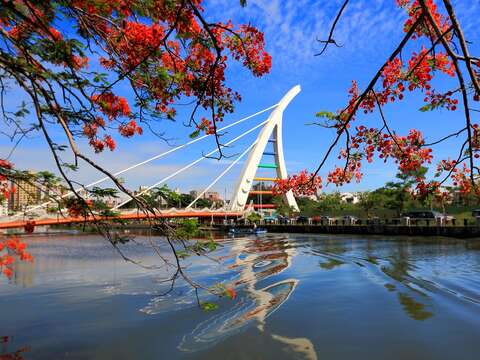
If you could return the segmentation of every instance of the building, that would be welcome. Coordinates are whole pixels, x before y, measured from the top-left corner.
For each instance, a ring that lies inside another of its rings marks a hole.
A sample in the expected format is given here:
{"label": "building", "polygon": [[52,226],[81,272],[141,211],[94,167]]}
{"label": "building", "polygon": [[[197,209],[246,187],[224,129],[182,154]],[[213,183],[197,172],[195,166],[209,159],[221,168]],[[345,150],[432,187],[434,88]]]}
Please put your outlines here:
{"label": "building", "polygon": [[[217,202],[222,201],[222,200],[219,193],[216,191],[208,191],[203,194],[202,198],[213,202]],[[191,190],[189,193],[190,196],[195,199],[196,198],[200,195],[201,192],[197,190]]]}
{"label": "building", "polygon": [[216,202],[221,200],[220,195],[218,192],[214,191],[208,191],[204,194],[204,198],[209,200],[213,202]]}
{"label": "building", "polygon": [[358,193],[342,192],[344,193],[340,193],[341,198],[343,202],[353,204],[357,204],[360,200],[359,195]]}
{"label": "building", "polygon": [[10,198],[8,204],[10,210],[16,211],[20,211],[25,210],[28,206],[35,205],[39,203],[41,199],[41,189],[33,184],[27,181],[23,180],[19,180],[14,184],[12,184],[12,190],[10,193]]}
{"label": "building", "polygon": [[0,200],[0,217],[3,216],[8,216],[9,207],[9,203],[8,199],[3,198],[5,199]]}
{"label": "building", "polygon": [[139,186],[138,190],[134,192],[135,195],[142,194],[147,194],[148,196],[149,192],[148,186],[141,186],[143,185]]}
{"label": "building", "polygon": [[317,195],[313,194],[311,195],[296,195],[296,198],[302,198],[311,200],[316,201],[320,200],[319,199]]}

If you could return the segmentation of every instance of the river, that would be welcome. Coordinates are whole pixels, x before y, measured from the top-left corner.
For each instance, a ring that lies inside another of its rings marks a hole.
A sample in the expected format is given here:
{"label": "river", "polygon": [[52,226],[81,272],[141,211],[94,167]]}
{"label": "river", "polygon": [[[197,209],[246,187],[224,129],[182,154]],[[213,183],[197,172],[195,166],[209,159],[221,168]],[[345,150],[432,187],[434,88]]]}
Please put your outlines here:
{"label": "river", "polygon": [[220,247],[208,256],[185,258],[186,272],[195,281],[208,287],[221,282],[236,289],[236,299],[217,299],[203,291],[199,291],[201,301],[216,302],[218,309],[206,312],[198,308],[193,289],[183,281],[177,281],[173,291],[164,296],[171,283],[162,281],[175,269],[166,267],[150,245],[159,244],[161,252],[168,252],[165,241],[159,237],[138,236],[134,241],[121,246],[122,253],[143,265],[125,262],[110,244],[97,235],[60,235],[24,237],[35,260],[33,264],[16,263],[13,279],[0,278],[0,360],[16,354],[19,359],[289,359],[457,359],[478,359],[480,355],[480,250],[471,250],[462,242],[437,239],[368,237],[285,234],[219,240]]}

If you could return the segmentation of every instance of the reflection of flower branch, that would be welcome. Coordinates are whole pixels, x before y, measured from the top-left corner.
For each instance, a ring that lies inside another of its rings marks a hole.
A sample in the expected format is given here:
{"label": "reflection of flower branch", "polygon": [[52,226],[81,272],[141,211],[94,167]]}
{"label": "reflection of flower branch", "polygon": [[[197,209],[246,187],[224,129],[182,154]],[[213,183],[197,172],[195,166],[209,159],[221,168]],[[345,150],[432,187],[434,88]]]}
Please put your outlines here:
{"label": "reflection of flower branch", "polygon": [[7,352],[7,344],[9,343],[12,338],[11,336],[0,336],[0,344],[3,344],[1,349],[0,356],[0,360],[22,360],[24,359],[22,354],[30,351],[30,347],[26,346],[24,346],[17,350],[13,352]]}

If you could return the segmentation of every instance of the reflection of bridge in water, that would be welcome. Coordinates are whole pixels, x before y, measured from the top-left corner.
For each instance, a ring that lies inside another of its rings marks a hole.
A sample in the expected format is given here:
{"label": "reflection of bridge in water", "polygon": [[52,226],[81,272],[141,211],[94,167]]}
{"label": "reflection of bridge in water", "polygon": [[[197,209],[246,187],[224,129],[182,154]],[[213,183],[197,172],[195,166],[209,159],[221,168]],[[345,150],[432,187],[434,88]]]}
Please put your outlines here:
{"label": "reflection of bridge in water", "polygon": [[184,337],[178,348],[183,351],[192,352],[212,346],[216,343],[241,331],[245,330],[248,325],[255,325],[259,331],[272,340],[283,344],[288,347],[298,356],[307,360],[316,360],[317,356],[312,342],[306,338],[291,338],[270,333],[266,329],[266,319],[284,304],[295,290],[300,280],[293,278],[280,279],[269,283],[268,279],[273,280],[290,267],[292,260],[295,255],[295,249],[289,245],[288,238],[267,237],[260,239],[253,239],[239,238],[235,239],[231,251],[234,257],[234,263],[229,267],[238,271],[238,276],[232,283],[238,291],[238,297],[232,307],[226,311],[216,314],[200,324],[189,334]]}
{"label": "reflection of bridge in water", "polygon": [[[253,184],[273,183],[279,179],[284,179],[288,177],[283,150],[282,127],[283,113],[287,106],[300,91],[300,86],[296,85],[277,104],[234,122],[218,130],[218,134],[226,134],[225,130],[259,115],[271,110],[269,117],[264,121],[223,144],[190,163],[182,167],[148,187],[139,192],[137,196],[143,195],[190,169],[202,161],[219,152],[222,148],[226,148],[257,129],[261,129],[256,139],[235,159],[184,209],[150,210],[148,214],[140,213],[136,210],[131,211],[121,209],[132,200],[127,199],[114,206],[111,210],[120,212],[119,219],[127,220],[153,218],[213,218],[237,218],[254,209],[274,209],[275,205],[262,203],[262,195],[273,195],[272,190],[252,189]],[[29,208],[23,216],[35,218],[35,220],[30,220],[6,218],[0,224],[0,229],[18,228],[44,225],[67,224],[111,220],[108,218],[99,216],[77,217],[69,217],[62,211],[52,215],[43,210],[49,205],[55,201],[53,200]],[[233,195],[229,203],[216,210],[206,208],[199,210],[194,209],[195,204],[242,159],[249,154],[234,190]],[[204,135],[113,174],[117,177],[141,166],[185,148],[209,136]],[[285,203],[289,206],[298,209],[293,193],[290,191],[283,195]],[[109,180],[109,177],[105,177],[76,190],[80,192]],[[267,169],[276,173],[269,177],[257,177],[257,169]],[[253,204],[252,196],[260,196],[260,203]],[[72,196],[74,192],[70,192],[57,199],[58,200]],[[261,162],[265,156],[274,161]]]}

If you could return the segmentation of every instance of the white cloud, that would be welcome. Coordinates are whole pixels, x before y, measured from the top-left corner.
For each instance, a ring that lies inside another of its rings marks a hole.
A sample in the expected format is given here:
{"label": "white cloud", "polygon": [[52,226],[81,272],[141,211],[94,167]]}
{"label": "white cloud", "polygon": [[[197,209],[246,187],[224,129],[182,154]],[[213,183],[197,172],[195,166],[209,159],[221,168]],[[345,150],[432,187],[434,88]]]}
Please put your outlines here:
{"label": "white cloud", "polygon": [[[211,0],[209,8],[214,14],[211,18],[222,19],[231,17],[240,22],[250,22],[265,32],[267,47],[274,60],[274,66],[300,66],[310,63],[318,63],[313,56],[323,47],[316,39],[326,39],[334,18],[343,1],[279,0],[249,0],[248,5],[244,10],[232,5],[230,1],[218,0]],[[363,51],[382,48],[391,38],[391,33],[402,33],[402,26],[405,15],[401,9],[395,8],[392,0],[374,0],[369,2],[361,1],[354,1],[349,4],[338,24],[335,34],[335,39],[343,45],[342,56]],[[336,50],[332,47],[328,51],[335,54]]]}

